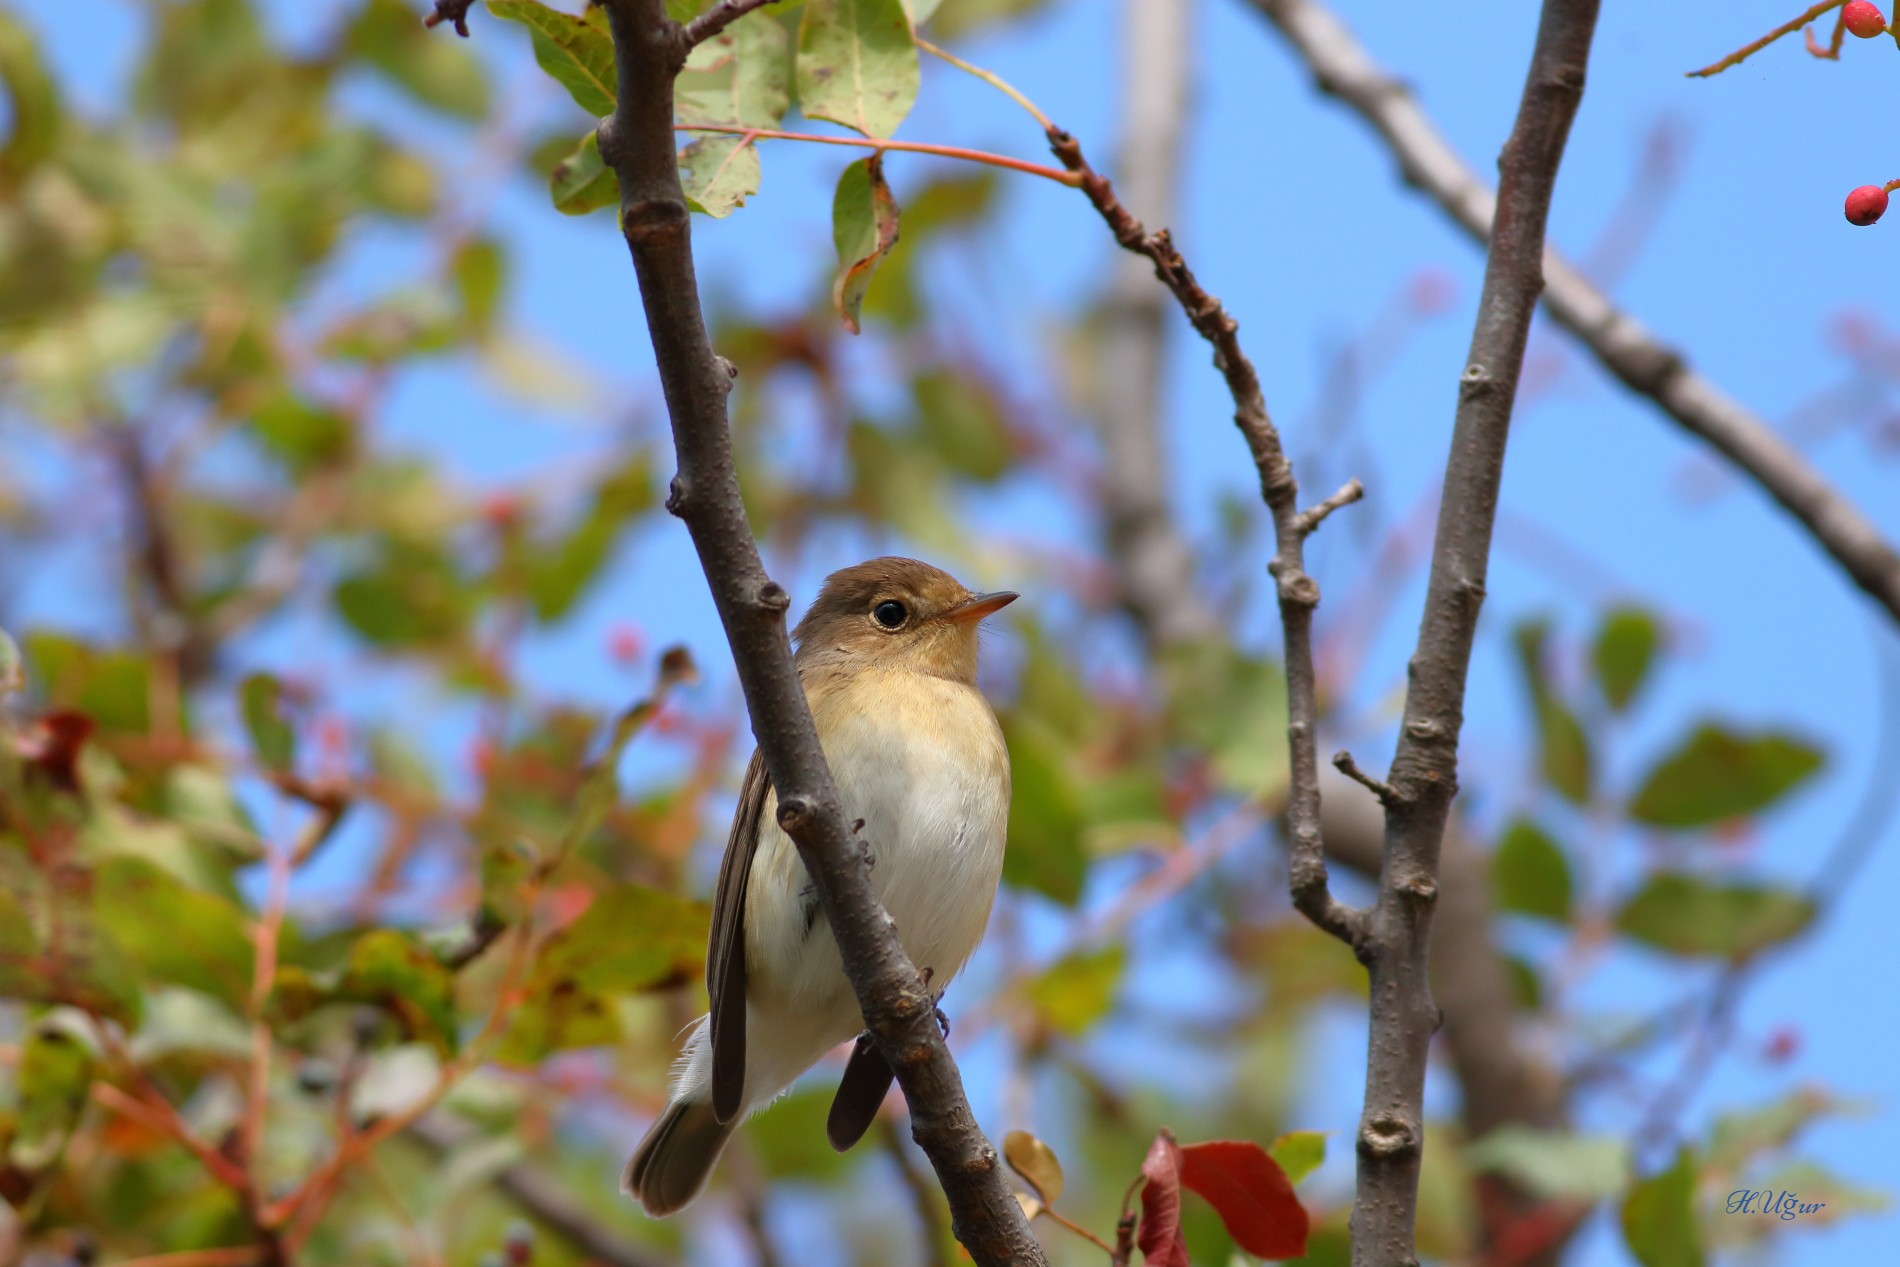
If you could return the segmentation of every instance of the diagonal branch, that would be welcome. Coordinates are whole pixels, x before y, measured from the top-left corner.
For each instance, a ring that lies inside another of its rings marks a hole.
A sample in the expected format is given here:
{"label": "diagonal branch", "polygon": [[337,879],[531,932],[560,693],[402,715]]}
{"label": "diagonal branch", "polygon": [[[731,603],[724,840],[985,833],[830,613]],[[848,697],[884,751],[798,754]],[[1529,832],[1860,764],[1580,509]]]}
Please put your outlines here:
{"label": "diagonal branch", "polygon": [[[1555,251],[1545,250],[1543,303],[1552,317],[1589,348],[1603,366],[1635,392],[1648,398],[1680,427],[1704,440],[1763,488],[1810,533],[1857,585],[1900,620],[1900,554],[1857,507],[1834,488],[1764,422],[1694,370],[1680,353],[1662,343]],[[1340,20],[1316,0],[1246,0],[1274,25],[1314,74],[1320,91],[1339,99],[1372,126],[1399,163],[1403,179],[1426,194],[1475,238],[1483,242],[1491,232],[1496,196],[1458,156],[1402,84],[1379,67]]]}
{"label": "diagonal branch", "polygon": [[1482,601],[1505,450],[1531,319],[1543,284],[1544,237],[1557,171],[1582,92],[1599,0],[1545,0],[1526,83],[1511,135],[1501,153],[1498,209],[1473,336],[1461,382],[1421,627],[1414,652],[1397,748],[1390,772],[1380,889],[1366,949],[1371,1005],[1365,1105],[1358,1135],[1358,1183],[1351,1225],[1354,1267],[1416,1262],[1415,1225],[1423,1135],[1422,1099],[1430,1040],[1441,1019],[1427,982],[1428,945],[1438,888],[1439,852],[1457,782],[1457,748],[1470,658]]}
{"label": "diagonal branch", "polygon": [[631,253],[680,463],[667,504],[691,534],[732,651],[761,753],[779,798],[779,824],[793,838],[813,881],[872,1036],[897,1076],[910,1109],[914,1137],[930,1158],[950,1204],[954,1232],[979,1265],[1042,1264],[1045,1259],[964,1096],[960,1075],[934,1019],[933,1000],[871,888],[860,845],[851,837],[791,656],[784,619],[790,598],[764,571],[741,499],[726,409],[733,368],[711,350],[701,310],[691,252],[690,225],[673,142],[674,80],[690,49],[685,29],[667,17],[661,0],[607,0],[621,93],[614,113],[598,127],[599,150],[620,181],[622,228]]}
{"label": "diagonal branch", "polygon": [[[1297,483],[1264,400],[1257,372],[1239,345],[1236,320],[1196,281],[1165,228],[1152,234],[1123,206],[1109,181],[1091,167],[1074,137],[1052,126],[1048,134],[1052,150],[1065,167],[1080,176],[1082,189],[1123,248],[1150,260],[1157,278],[1173,293],[1195,330],[1211,345],[1235,406],[1235,422],[1249,447],[1275,528],[1276,554],[1269,568],[1276,581],[1283,630],[1288,699],[1290,766],[1288,823],[1290,888],[1295,906],[1314,923],[1363,954],[1367,914],[1339,902],[1330,891],[1321,840],[1317,750],[1318,711],[1311,633],[1319,586],[1304,571],[1304,543],[1324,515],[1299,510]],[[1357,499],[1363,491],[1355,480],[1327,502],[1333,506]]]}

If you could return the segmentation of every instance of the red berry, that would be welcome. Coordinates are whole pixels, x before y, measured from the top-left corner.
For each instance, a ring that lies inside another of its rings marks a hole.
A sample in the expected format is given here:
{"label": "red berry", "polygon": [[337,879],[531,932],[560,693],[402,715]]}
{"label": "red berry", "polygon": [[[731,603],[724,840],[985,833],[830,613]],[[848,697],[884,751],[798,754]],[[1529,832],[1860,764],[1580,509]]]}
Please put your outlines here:
{"label": "red berry", "polygon": [[1859,38],[1872,38],[1882,33],[1886,27],[1886,21],[1879,8],[1866,0],[1850,0],[1843,9],[1842,20],[1846,28]]}
{"label": "red berry", "polygon": [[1880,186],[1866,185],[1857,188],[1850,192],[1845,201],[1845,217],[1851,223],[1858,226],[1868,226],[1878,221],[1887,209],[1888,201],[1887,191]]}

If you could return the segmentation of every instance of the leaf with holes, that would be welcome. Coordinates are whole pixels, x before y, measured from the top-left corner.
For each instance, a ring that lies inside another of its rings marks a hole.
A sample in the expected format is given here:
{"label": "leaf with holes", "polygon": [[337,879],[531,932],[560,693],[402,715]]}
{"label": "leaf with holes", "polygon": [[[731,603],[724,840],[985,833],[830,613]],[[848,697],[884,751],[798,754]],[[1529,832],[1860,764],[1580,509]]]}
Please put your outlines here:
{"label": "leaf with holes", "polygon": [[759,189],[760,167],[756,149],[750,137],[730,134],[717,134],[694,141],[680,152],[678,157],[683,188],[691,208],[717,218],[724,218]]}
{"label": "leaf with holes", "polygon": [[1767,809],[1816,774],[1824,766],[1824,753],[1799,737],[1771,730],[1748,735],[1717,723],[1705,722],[1682,744],[1653,768],[1628,808],[1632,818],[1649,825],[1684,830],[1697,829]]}
{"label": "leaf with holes", "polygon": [[694,49],[675,84],[676,110],[681,123],[734,125],[775,128],[790,107],[791,53],[790,38],[784,26],[768,13],[754,13],[742,18]]}
{"label": "leaf with holes", "polygon": [[1158,1132],[1142,1165],[1141,1173],[1145,1181],[1141,1194],[1141,1216],[1137,1231],[1137,1243],[1150,1267],[1191,1267],[1181,1227],[1181,1179],[1182,1155],[1172,1135],[1165,1128]]}
{"label": "leaf with holes", "polygon": [[1310,1222],[1286,1172],[1264,1149],[1250,1141],[1220,1140],[1181,1147],[1181,1182],[1212,1204],[1234,1242],[1247,1252],[1266,1259],[1286,1259],[1304,1256]]}
{"label": "leaf with holes", "polygon": [[833,288],[833,302],[846,328],[855,335],[860,332],[859,315],[874,269],[898,242],[898,208],[883,175],[879,153],[850,164],[842,173],[834,196],[833,215],[834,240],[842,269]]}
{"label": "leaf with holes", "polygon": [[1064,1176],[1060,1162],[1053,1150],[1042,1140],[1030,1133],[1022,1131],[1011,1131],[1004,1138],[1004,1156],[1010,1167],[1032,1187],[1045,1205],[1052,1205],[1060,1196],[1064,1187]]}
{"label": "leaf with holes", "polygon": [[613,45],[604,10],[592,7],[585,18],[555,10],[533,0],[488,0],[489,11],[496,16],[520,23],[530,30],[535,59],[544,71],[563,86],[581,108],[596,117],[613,113],[617,96],[617,77]]}
{"label": "leaf with holes", "polygon": [[920,85],[919,57],[908,17],[900,0],[808,0],[800,26],[796,62],[796,82],[801,111],[806,117],[829,120],[873,137],[890,137],[912,108]]}
{"label": "leaf with holes", "polygon": [[620,196],[616,175],[604,162],[599,152],[596,134],[590,131],[581,140],[573,152],[554,166],[549,178],[551,200],[557,210],[566,215],[584,215],[600,208],[618,203]]}

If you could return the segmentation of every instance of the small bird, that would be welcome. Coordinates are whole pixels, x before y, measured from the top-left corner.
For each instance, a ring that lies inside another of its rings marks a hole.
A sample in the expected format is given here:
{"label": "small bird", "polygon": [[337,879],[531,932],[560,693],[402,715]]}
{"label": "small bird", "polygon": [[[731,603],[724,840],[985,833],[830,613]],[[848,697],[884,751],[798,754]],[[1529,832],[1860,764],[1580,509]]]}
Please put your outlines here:
{"label": "small bird", "polygon": [[[884,557],[837,571],[793,631],[796,664],[845,813],[870,855],[872,883],[912,961],[939,993],[957,975],[983,936],[1000,878],[1011,788],[1010,758],[996,717],[975,683],[978,623],[1018,597],[1012,592],[974,594],[943,570],[909,558]],[[792,841],[776,826],[776,797],[756,749],[747,768],[716,887],[707,968],[711,1012],[697,1022],[675,1069],[666,1108],[639,1144],[626,1168],[622,1186],[654,1218],[674,1213],[696,1198],[731,1134],[745,1117],[769,1104],[834,1047],[858,1035],[830,1113],[826,1134],[838,1152],[850,1148],[868,1129],[891,1084],[893,1073],[863,1030],[862,1014],[813,885]]]}

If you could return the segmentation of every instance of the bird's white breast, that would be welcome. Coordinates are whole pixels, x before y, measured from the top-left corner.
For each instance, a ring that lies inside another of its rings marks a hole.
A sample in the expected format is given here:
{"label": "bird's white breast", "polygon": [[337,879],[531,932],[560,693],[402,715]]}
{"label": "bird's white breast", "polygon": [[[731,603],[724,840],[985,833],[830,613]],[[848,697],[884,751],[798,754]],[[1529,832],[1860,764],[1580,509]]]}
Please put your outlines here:
{"label": "bird's white breast", "polygon": [[[987,703],[974,686],[904,670],[866,669],[837,685],[811,691],[814,715],[848,821],[864,820],[858,832],[873,858],[871,879],[910,957],[940,991],[960,969],[982,938],[1001,873],[1010,793],[1009,762],[1001,731]],[[748,893],[746,913],[749,995],[755,1006],[836,1016],[832,1024],[857,1032],[857,1009],[834,941],[821,916],[809,931],[800,912],[815,896],[792,841],[775,827],[776,799],[768,799]]]}

